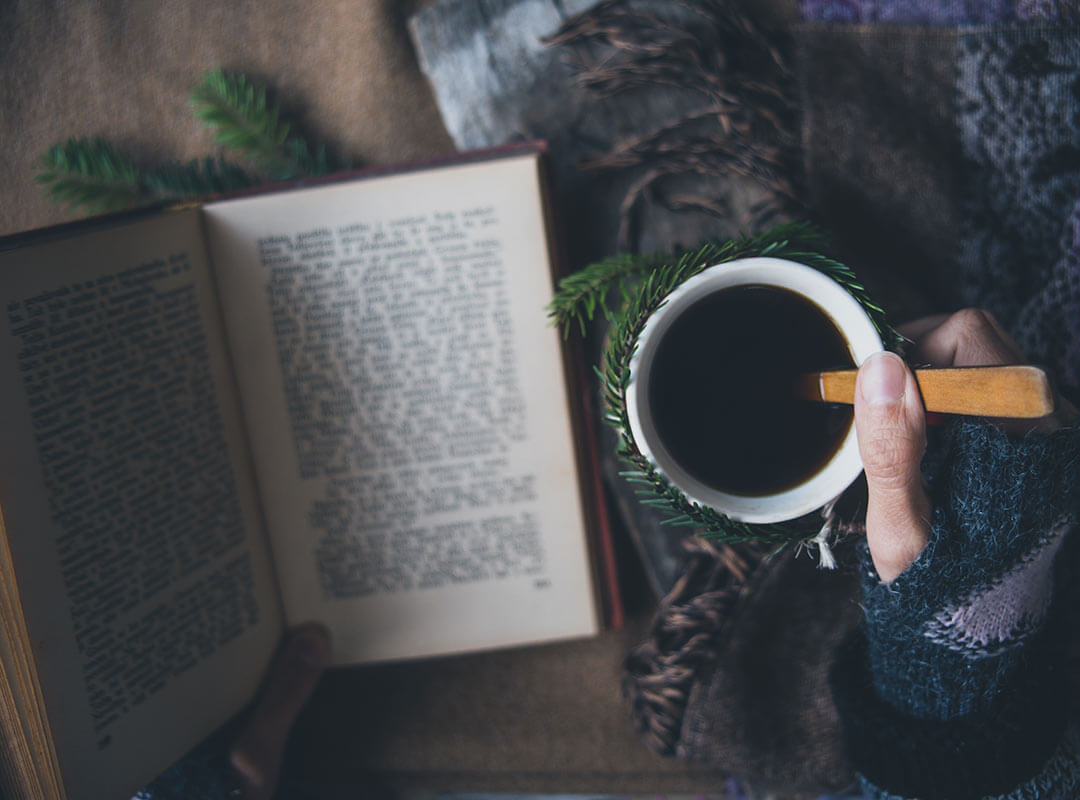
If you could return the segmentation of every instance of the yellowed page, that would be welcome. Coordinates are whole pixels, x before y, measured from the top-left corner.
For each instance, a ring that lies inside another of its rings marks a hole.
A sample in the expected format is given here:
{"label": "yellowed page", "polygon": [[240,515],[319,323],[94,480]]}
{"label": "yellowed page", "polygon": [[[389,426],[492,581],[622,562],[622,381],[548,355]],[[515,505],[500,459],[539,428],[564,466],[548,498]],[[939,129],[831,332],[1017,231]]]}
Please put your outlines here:
{"label": "yellowed page", "polygon": [[0,509],[0,618],[3,622],[3,629],[0,633],[0,662],[3,666],[0,693],[0,714],[6,761],[10,761],[4,787],[10,795],[36,797],[50,800],[63,797],[65,792],[32,651],[33,647],[27,630],[2,514]]}
{"label": "yellowed page", "polygon": [[543,312],[552,288],[536,158],[529,155],[224,202],[205,207],[207,236],[219,284],[287,619],[319,619],[331,628],[337,663],[411,658],[591,634],[597,627],[558,336]]}
{"label": "yellowed page", "polygon": [[0,254],[0,294],[5,304],[0,336],[0,468],[0,498],[12,562],[59,763],[70,798],[128,797],[248,702],[281,633],[281,619],[243,433],[197,211],[187,211]]}

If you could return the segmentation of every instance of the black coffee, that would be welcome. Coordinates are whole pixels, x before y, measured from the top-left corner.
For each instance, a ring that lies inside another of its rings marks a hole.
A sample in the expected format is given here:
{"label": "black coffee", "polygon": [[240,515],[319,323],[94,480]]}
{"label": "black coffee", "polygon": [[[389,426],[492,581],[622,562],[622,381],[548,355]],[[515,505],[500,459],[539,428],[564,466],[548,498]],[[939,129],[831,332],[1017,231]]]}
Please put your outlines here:
{"label": "black coffee", "polygon": [[736,495],[761,496],[789,489],[813,476],[835,454],[853,421],[852,407],[806,402],[793,389],[797,376],[810,371],[855,366],[848,348],[836,325],[815,304],[788,290],[758,284],[719,290],[694,303],[681,314],[658,342],[648,387],[650,403],[659,438],[669,453],[689,474],[710,487]]}

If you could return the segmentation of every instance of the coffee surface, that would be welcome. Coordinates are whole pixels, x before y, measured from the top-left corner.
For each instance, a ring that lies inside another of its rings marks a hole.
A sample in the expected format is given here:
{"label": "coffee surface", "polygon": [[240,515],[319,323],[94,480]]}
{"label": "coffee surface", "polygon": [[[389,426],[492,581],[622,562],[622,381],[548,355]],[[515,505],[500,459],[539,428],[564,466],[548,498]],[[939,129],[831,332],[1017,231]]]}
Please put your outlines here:
{"label": "coffee surface", "polygon": [[817,305],[788,290],[760,285],[748,285],[719,290],[702,298],[686,309],[663,335],[658,344],[647,389],[658,436],[669,454],[693,477],[712,488],[737,495],[761,496],[789,489],[814,476],[836,452],[854,420],[851,407],[808,402],[799,397],[794,388],[799,374],[854,365],[850,351],[835,324]]}

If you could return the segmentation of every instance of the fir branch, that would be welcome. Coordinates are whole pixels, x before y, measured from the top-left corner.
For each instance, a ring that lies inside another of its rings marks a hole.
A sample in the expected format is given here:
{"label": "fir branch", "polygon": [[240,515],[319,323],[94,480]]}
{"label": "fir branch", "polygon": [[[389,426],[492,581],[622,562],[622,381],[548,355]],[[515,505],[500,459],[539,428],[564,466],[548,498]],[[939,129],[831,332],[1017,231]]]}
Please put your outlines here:
{"label": "fir branch", "polygon": [[34,178],[52,202],[77,208],[81,207],[92,213],[113,210],[138,204],[143,199],[139,171],[130,158],[102,139],[72,139],[52,146],[39,160],[40,171]]}
{"label": "fir branch", "polygon": [[[174,201],[222,193],[259,184],[263,179],[220,157],[184,162],[171,161],[142,172],[131,157],[102,139],[72,138],[49,149],[39,160],[40,170],[35,178],[51,201],[91,212],[108,211],[158,201]],[[250,82],[246,77],[217,70],[206,73],[193,91],[191,99],[196,117],[215,130],[217,142],[237,149],[274,179],[323,174],[337,168],[322,145],[313,148],[280,119],[279,105],[271,100],[266,90]],[[340,166],[349,167],[347,159]]]}
{"label": "fir branch", "polygon": [[171,161],[143,175],[141,183],[149,195],[162,200],[176,200],[222,193],[257,185],[260,181],[239,167],[220,158],[208,157],[202,160],[193,160],[186,163]]}
{"label": "fir branch", "polygon": [[630,381],[630,363],[647,320],[684,281],[709,267],[750,256],[773,256],[809,265],[837,281],[862,305],[889,349],[898,349],[904,340],[888,322],[881,308],[872,302],[850,268],[838,261],[816,251],[828,245],[822,232],[806,223],[790,223],[774,227],[761,235],[705,244],[666,263],[657,264],[642,274],[640,283],[619,312],[608,315],[611,324],[597,373],[600,377],[605,419],[618,433],[617,455],[630,469],[620,474],[633,482],[643,503],[671,513],[665,524],[697,527],[706,536],[728,542],[760,541],[778,548],[813,537],[820,528],[823,520],[814,513],[782,524],[751,524],[731,519],[712,508],[689,501],[685,494],[669,483],[640,451],[631,432],[626,395]]}
{"label": "fir branch", "polygon": [[593,264],[559,281],[557,293],[547,307],[548,315],[555,325],[562,328],[564,337],[569,335],[571,324],[576,321],[583,336],[589,323],[594,319],[596,309],[600,308],[606,318],[611,319],[612,315],[607,304],[607,299],[613,290],[618,289],[622,304],[629,299],[628,288],[631,282],[642,274],[655,268],[666,256],[660,254],[642,255],[623,254],[614,256]]}
{"label": "fir branch", "polygon": [[129,156],[102,139],[73,139],[49,148],[40,161],[41,170],[34,180],[44,186],[47,197],[53,202],[76,209],[82,208],[92,213],[117,210],[151,202],[180,200],[225,192],[257,184],[258,180],[222,158],[195,160],[185,163],[171,161],[149,171],[140,171]]}
{"label": "fir branch", "polygon": [[215,140],[224,146],[237,149],[274,179],[280,180],[329,172],[329,163],[324,148],[312,149],[303,138],[293,133],[290,125],[281,119],[279,103],[271,98],[265,88],[252,83],[244,75],[213,70],[206,73],[193,91],[190,99],[196,117],[215,132]]}

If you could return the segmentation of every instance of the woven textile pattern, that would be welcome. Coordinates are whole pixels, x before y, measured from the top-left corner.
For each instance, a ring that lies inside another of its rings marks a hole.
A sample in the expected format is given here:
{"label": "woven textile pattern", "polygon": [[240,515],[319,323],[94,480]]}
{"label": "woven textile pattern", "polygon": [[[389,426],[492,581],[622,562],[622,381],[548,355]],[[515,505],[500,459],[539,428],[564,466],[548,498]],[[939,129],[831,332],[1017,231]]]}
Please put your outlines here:
{"label": "woven textile pattern", "polygon": [[[958,250],[960,290],[963,302],[989,307],[1009,328],[1017,321],[1022,303],[1036,295],[1049,284],[1055,263],[1060,259],[1062,239],[1080,193],[1080,41],[1074,31],[1036,26],[1013,29],[996,35],[962,35],[957,52],[957,126],[961,144],[966,187]],[[1046,344],[1018,330],[1021,346]],[[1034,351],[1028,355],[1039,362],[1045,360],[1045,353]]]}
{"label": "woven textile pattern", "polygon": [[1051,574],[1054,561],[1062,545],[1068,522],[1062,522],[1039,544],[1004,575],[954,602],[949,603],[926,622],[924,635],[930,641],[959,653],[971,660],[992,657],[1009,648],[1022,646],[1029,636],[1037,632],[1050,605],[1052,583]]}
{"label": "woven textile pattern", "polygon": [[978,24],[1036,20],[1057,20],[1062,10],[1058,0],[802,0],[802,18],[807,21],[843,23],[894,23],[948,25]]}
{"label": "woven textile pattern", "polygon": [[1014,327],[1023,346],[1043,363],[1049,366],[1060,382],[1060,389],[1075,399],[1080,396],[1080,202],[1076,202],[1066,225],[1064,255],[1056,262],[1045,286],[1021,308]]}
{"label": "woven textile pattern", "polygon": [[[1071,798],[1080,797],[1080,729],[1074,727],[1069,729],[1061,744],[1041,772],[1021,786],[1005,795],[1001,796],[1000,800],[1031,800],[1035,798],[1067,797]],[[866,800],[910,800],[879,789],[864,778],[859,779]]]}

